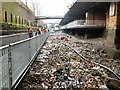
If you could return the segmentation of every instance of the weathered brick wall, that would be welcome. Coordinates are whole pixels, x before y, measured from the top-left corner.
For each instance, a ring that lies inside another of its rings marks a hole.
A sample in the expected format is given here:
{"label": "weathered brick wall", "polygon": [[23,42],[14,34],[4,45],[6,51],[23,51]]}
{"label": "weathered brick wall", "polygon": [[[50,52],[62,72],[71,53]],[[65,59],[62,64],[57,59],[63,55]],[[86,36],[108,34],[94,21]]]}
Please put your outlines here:
{"label": "weathered brick wall", "polygon": [[113,29],[116,28],[116,20],[117,16],[110,16],[109,18],[109,22],[108,27],[109,29]]}

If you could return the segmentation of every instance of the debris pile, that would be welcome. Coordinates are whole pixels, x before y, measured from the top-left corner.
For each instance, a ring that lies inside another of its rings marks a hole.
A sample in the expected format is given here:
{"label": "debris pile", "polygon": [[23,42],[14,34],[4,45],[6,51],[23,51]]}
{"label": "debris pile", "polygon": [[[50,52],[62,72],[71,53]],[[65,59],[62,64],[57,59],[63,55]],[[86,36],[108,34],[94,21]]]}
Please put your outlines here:
{"label": "debris pile", "polygon": [[[64,89],[72,90],[76,88],[79,88],[83,90],[86,89],[90,89],[90,90],[94,88],[94,90],[107,90],[118,89],[120,82],[119,80],[113,79],[115,85],[111,84],[110,81],[112,81],[110,72],[91,62],[91,59],[92,60],[96,62],[101,63],[101,58],[106,58],[106,51],[102,49],[97,49],[96,50],[97,46],[89,43],[85,43],[76,41],[75,39],[70,36],[50,36],[48,40],[43,48],[44,49],[41,49],[40,53],[27,74],[24,78],[21,83],[17,88],[17,90],[37,90],[46,89],[48,90],[59,89],[63,88]],[[90,60],[90,61],[84,60],[78,55],[70,48],[62,44],[62,43],[66,43],[70,45],[77,50],[77,51],[88,59]]]}
{"label": "debris pile", "polygon": [[120,76],[120,60],[108,59],[107,55],[108,57],[106,49],[103,47],[100,46],[102,45],[85,42],[81,42],[77,41],[78,42],[74,41],[76,42],[69,42],[68,45],[69,45],[79,52],[80,54],[89,60],[91,60],[92,61],[106,66],[112,70],[118,75]]}

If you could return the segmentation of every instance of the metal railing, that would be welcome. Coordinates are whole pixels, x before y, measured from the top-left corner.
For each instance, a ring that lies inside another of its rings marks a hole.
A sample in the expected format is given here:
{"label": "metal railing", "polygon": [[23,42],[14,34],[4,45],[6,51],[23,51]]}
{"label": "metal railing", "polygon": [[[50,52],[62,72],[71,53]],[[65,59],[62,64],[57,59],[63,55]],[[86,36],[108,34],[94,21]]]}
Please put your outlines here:
{"label": "metal railing", "polygon": [[28,33],[19,33],[21,34],[16,34],[10,35],[0,36],[0,47],[6,45],[10,43],[12,43],[25,39],[29,38],[29,37]]}
{"label": "metal railing", "polygon": [[14,43],[12,43],[12,44],[1,47],[0,48],[0,90],[3,89],[5,89],[10,90],[11,88],[17,81],[23,73],[30,63],[31,61],[32,63],[33,59],[40,49],[46,40],[49,35],[49,33],[45,33],[47,34],[43,34],[32,38],[27,39]]}
{"label": "metal railing", "polygon": [[60,29],[66,29],[75,28],[79,28],[92,27],[104,27],[105,25],[105,20],[77,20],[72,22],[71,22],[61,27]]}

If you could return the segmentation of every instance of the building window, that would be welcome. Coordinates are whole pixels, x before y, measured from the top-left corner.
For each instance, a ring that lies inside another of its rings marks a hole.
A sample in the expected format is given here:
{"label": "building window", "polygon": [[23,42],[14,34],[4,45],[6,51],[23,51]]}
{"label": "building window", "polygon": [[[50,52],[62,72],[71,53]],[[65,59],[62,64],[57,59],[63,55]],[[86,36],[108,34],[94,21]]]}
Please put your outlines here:
{"label": "building window", "polygon": [[22,19],[22,26],[23,24],[23,17]]}
{"label": "building window", "polygon": [[27,24],[29,27],[29,20],[27,20]]}
{"label": "building window", "polygon": [[26,25],[26,19],[24,19],[24,25]]}
{"label": "building window", "polygon": [[5,11],[5,22],[7,22],[7,11]]}
{"label": "building window", "polygon": [[15,22],[17,25],[17,15],[15,15]]}
{"label": "building window", "polygon": [[11,13],[11,24],[13,21],[13,15]]}
{"label": "building window", "polygon": [[115,2],[111,2],[113,3],[110,3],[110,7],[109,14],[110,16],[114,16],[115,14]]}
{"label": "building window", "polygon": [[19,24],[21,24],[21,19],[19,15]]}

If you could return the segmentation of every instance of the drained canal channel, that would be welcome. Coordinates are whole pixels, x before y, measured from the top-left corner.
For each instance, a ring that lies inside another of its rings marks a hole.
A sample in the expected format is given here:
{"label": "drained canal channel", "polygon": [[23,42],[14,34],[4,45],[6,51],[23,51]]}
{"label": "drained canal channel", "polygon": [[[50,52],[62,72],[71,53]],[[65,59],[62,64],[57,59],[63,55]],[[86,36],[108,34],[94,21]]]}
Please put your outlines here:
{"label": "drained canal channel", "polygon": [[106,50],[101,46],[99,44],[89,43],[83,41],[79,41],[79,40],[73,37],[66,34],[57,35],[59,34],[55,35],[50,35],[48,39],[43,47],[40,51],[36,59],[31,66],[29,70],[16,89],[17,90],[39,90],[43,89],[50,90],[57,90],[61,89],[70,90],[77,90],[75,89],[82,90],[120,90],[120,60],[116,61],[112,59],[108,59],[107,56]]}

